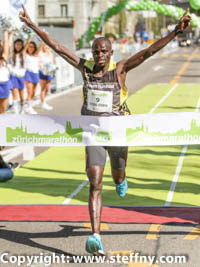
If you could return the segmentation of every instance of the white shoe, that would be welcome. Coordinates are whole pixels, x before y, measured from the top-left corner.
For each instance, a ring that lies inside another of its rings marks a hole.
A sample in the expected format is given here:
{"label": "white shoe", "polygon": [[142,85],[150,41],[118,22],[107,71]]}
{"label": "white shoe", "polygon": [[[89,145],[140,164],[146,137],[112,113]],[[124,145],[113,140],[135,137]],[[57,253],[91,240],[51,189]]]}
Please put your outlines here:
{"label": "white shoe", "polygon": [[24,114],[25,112],[23,107],[21,107],[20,112],[20,114]]}
{"label": "white shoe", "polygon": [[16,103],[13,107],[14,112],[15,114],[19,114],[19,112],[18,105]]}
{"label": "white shoe", "polygon": [[29,107],[28,112],[30,114],[37,114],[37,112],[31,107]]}
{"label": "white shoe", "polygon": [[25,109],[25,105],[23,104],[21,104],[20,107],[20,112],[18,113],[23,114],[25,113],[24,107]]}
{"label": "white shoe", "polygon": [[28,113],[29,107],[27,103],[25,102],[23,106],[24,113]]}
{"label": "white shoe", "polygon": [[49,105],[45,102],[41,104],[41,108],[45,109],[46,110],[52,110],[53,108],[53,107]]}

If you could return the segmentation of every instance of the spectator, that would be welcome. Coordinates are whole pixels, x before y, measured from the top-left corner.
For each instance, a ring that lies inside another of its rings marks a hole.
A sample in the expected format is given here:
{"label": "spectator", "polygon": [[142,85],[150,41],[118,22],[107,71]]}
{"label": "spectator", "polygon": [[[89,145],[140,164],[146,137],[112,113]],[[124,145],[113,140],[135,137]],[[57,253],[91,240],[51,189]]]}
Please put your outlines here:
{"label": "spectator", "polygon": [[3,41],[0,45],[0,114],[5,113],[7,107],[9,94],[10,92],[11,86],[10,79],[10,75],[7,62],[9,49],[9,45],[11,34],[8,34],[8,32],[6,29],[4,32],[4,37]]}
{"label": "spectator", "polygon": [[[4,161],[0,153],[0,182],[4,182],[9,180],[13,178],[13,170],[16,170],[20,165],[20,164],[16,162],[14,163],[11,162],[7,163]],[[4,147],[2,146],[0,146],[0,151],[4,149]]]}
{"label": "spectator", "polygon": [[[24,79],[26,70],[25,67],[25,52],[29,41],[29,37],[24,48],[24,41],[21,39],[16,39],[14,42],[14,46],[13,50],[11,54],[11,66],[12,64],[11,75],[12,91],[13,101],[13,105],[14,113],[16,114],[20,113],[23,114],[24,112],[24,91],[25,81]],[[19,109],[18,100],[17,102],[18,97],[18,93],[19,93],[20,101],[20,111]]]}
{"label": "spectator", "polygon": [[40,81],[41,92],[40,93],[41,104],[41,108],[48,110],[52,110],[54,108],[52,107],[46,103],[45,99],[47,94],[49,90],[51,85],[51,81],[53,80],[52,71],[54,64],[54,59],[53,54],[51,51],[50,47],[48,46],[44,43],[42,43],[41,47],[43,48],[39,54],[39,63],[40,69],[39,73]]}
{"label": "spectator", "polygon": [[35,95],[38,83],[39,83],[39,54],[41,47],[38,48],[35,42],[31,41],[27,46],[25,60],[26,71],[25,76],[25,84],[28,91],[27,101],[28,103],[28,113],[31,114],[37,114],[37,113],[33,108],[33,102]]}

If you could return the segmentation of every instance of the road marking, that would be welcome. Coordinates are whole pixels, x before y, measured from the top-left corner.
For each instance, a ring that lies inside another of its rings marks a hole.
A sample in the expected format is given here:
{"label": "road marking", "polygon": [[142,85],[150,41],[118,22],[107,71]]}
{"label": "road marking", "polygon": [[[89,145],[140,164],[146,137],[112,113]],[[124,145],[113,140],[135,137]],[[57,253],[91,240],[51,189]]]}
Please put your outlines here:
{"label": "road marking", "polygon": [[86,178],[77,188],[71,195],[70,193],[70,196],[66,198],[64,202],[62,203],[65,204],[69,204],[69,203],[74,196],[79,193],[82,189],[88,182],[88,178]]}
{"label": "road marking", "polygon": [[159,102],[151,109],[153,110],[149,110],[151,111],[147,113],[151,114],[157,109],[159,105],[163,103],[168,96],[175,90],[178,85],[179,84],[175,84],[167,93],[167,94],[163,96]]}
{"label": "road marking", "polygon": [[108,251],[108,253],[114,256],[120,255],[121,256],[130,256],[130,254],[132,254],[136,253],[132,250],[121,250],[119,251]]}
{"label": "road marking", "polygon": [[[167,198],[165,204],[165,206],[170,206],[176,186],[181,170],[185,154],[187,150],[187,145],[185,145],[182,150],[179,160],[178,165],[175,172],[170,189],[168,193]],[[156,105],[149,113],[153,113],[158,106],[170,95],[177,86],[177,80],[180,79],[181,76],[196,53],[199,48],[196,48],[192,54],[188,59],[184,65],[183,65],[175,76],[170,83],[175,84],[168,92]],[[158,238],[160,229],[162,228],[161,225],[154,224],[150,226],[149,232],[152,232],[152,229],[154,229],[156,233],[155,235],[147,234],[146,239],[154,239],[154,240]],[[200,105],[200,98],[197,105],[198,108]],[[198,110],[196,107],[196,111],[198,111],[199,107]]]}
{"label": "road marking", "polygon": [[[183,163],[184,157],[187,150],[188,145],[184,145],[182,150],[178,163],[170,188],[165,204],[165,206],[170,206],[170,204],[173,198],[175,188],[180,174]],[[175,77],[171,82],[172,83],[177,82],[178,78],[179,79],[194,56],[199,48],[196,48],[192,54],[188,59],[187,61],[179,71],[177,75]],[[200,99],[199,99],[197,104],[195,112],[197,112],[199,111],[200,103]]]}
{"label": "road marking", "polygon": [[147,236],[146,234],[146,239],[149,240],[157,240],[159,236],[159,233],[163,227],[162,225],[158,224],[152,224],[149,229]]}
{"label": "road marking", "polygon": [[[103,223],[100,224],[100,229],[103,230],[109,230],[109,228],[107,224]],[[83,223],[84,227],[90,229],[92,229],[91,224],[90,222],[85,222],[87,223]]]}
{"label": "road marking", "polygon": [[151,267],[149,266],[154,267],[158,267],[160,266],[153,264],[154,265],[150,265],[150,262],[145,262],[147,263],[130,263],[129,262],[128,267]]}
{"label": "road marking", "polygon": [[153,69],[155,71],[157,71],[164,68],[163,66],[157,65],[158,66],[154,66]]}
{"label": "road marking", "polygon": [[199,98],[195,111],[195,112],[199,112],[200,104],[200,98]]}
{"label": "road marking", "polygon": [[[154,265],[150,265],[150,262],[147,262],[147,258],[147,256],[145,256],[139,255],[139,253],[132,250],[125,250],[121,251],[122,250],[118,251],[109,251],[107,252],[113,256],[115,256],[117,257],[118,255],[122,257],[126,256],[131,260],[128,264],[129,267],[150,267],[148,266],[154,267],[158,267],[160,266],[153,264]],[[137,262],[134,262],[134,258],[136,254],[137,257]],[[138,262],[138,261],[142,260],[140,261],[146,261],[145,263],[142,263]],[[142,258],[139,258],[140,257]],[[128,259],[127,260],[128,262]]]}
{"label": "road marking", "polygon": [[161,57],[168,57],[168,54],[167,53],[163,53],[162,55],[161,53]]}
{"label": "road marking", "polygon": [[[171,202],[173,198],[174,193],[178,180],[182,167],[184,159],[184,157],[187,151],[188,145],[184,145],[182,150],[181,153],[176,170],[173,178],[172,181],[169,192],[168,193],[167,198],[165,204],[165,206],[169,207],[171,204]],[[195,112],[199,112],[200,104],[200,99],[199,97],[197,104],[195,111]]]}
{"label": "road marking", "polygon": [[180,55],[176,53],[171,55],[173,57],[178,57]]}
{"label": "road marking", "polygon": [[180,78],[183,73],[189,64],[192,59],[196,54],[196,53],[199,49],[200,48],[196,48],[194,51],[184,64],[180,69],[171,82],[172,84],[176,84],[177,82]]}
{"label": "road marking", "polygon": [[184,145],[180,155],[177,167],[171,184],[167,197],[165,204],[165,206],[169,207],[171,204],[176,186],[182,167],[184,159],[185,153],[186,155],[187,147],[189,146],[185,145]]}
{"label": "road marking", "polygon": [[199,225],[195,227],[194,227],[190,233],[184,237],[184,240],[194,240],[200,236],[200,225]]}

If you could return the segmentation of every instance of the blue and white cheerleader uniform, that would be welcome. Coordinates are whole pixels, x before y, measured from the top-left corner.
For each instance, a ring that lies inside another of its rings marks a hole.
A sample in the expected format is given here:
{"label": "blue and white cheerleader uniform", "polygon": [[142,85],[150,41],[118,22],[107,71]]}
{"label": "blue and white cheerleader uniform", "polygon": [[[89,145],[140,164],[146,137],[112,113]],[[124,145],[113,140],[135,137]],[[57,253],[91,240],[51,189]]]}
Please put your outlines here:
{"label": "blue and white cheerleader uniform", "polygon": [[10,90],[11,88],[10,75],[8,67],[6,66],[6,62],[5,64],[4,62],[2,67],[0,67],[0,98],[8,98],[9,96]]}
{"label": "blue and white cheerleader uniform", "polygon": [[42,52],[41,51],[39,55],[40,61],[40,67],[39,74],[39,78],[42,80],[50,81],[54,79],[53,75],[52,77],[52,72],[53,72],[55,67],[54,66],[56,65],[52,64],[52,62],[51,57],[47,55],[46,55]]}
{"label": "blue and white cheerleader uniform", "polygon": [[30,56],[28,53],[25,58],[25,64],[26,70],[25,77],[25,81],[28,81],[36,84],[39,83],[39,57],[37,56]]}
{"label": "blue and white cheerleader uniform", "polygon": [[21,64],[21,60],[19,56],[17,56],[16,59],[16,63],[14,66],[12,62],[11,74],[10,78],[12,85],[12,89],[17,88],[15,89],[23,90],[25,85],[24,86],[25,76],[26,71],[25,67],[22,67]]}

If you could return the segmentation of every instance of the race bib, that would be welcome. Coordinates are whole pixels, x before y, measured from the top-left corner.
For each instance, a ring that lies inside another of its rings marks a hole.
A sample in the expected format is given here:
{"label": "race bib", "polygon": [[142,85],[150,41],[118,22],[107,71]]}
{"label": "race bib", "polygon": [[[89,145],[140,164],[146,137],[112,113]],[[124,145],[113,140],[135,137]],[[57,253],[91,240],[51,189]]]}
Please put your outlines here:
{"label": "race bib", "polygon": [[112,112],[113,96],[113,95],[112,91],[108,91],[92,90],[88,90],[88,100],[87,109],[91,111],[100,112]]}

